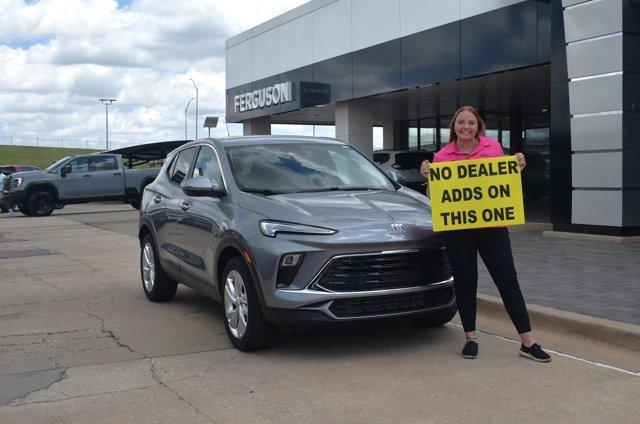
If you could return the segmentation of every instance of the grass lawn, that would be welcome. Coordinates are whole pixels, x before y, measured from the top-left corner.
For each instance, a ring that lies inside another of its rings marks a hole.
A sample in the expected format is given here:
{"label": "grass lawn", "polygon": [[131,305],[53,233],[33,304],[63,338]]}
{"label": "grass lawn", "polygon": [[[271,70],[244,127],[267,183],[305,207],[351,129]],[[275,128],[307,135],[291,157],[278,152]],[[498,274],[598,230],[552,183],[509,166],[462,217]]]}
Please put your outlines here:
{"label": "grass lawn", "polygon": [[72,155],[96,152],[98,150],[93,150],[70,148],[39,147],[23,146],[0,146],[0,165],[33,165],[43,169],[47,167],[57,160],[63,157]]}

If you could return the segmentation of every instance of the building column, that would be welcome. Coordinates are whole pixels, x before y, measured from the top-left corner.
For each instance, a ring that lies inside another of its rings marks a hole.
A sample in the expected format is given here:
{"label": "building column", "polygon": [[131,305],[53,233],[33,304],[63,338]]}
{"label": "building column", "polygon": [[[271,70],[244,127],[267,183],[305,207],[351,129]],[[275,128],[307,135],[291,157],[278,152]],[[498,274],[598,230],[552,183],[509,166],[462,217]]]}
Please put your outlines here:
{"label": "building column", "polygon": [[[556,50],[565,49],[566,65],[556,61],[563,56],[552,51],[552,136],[551,145],[564,142],[563,151],[552,157],[552,181],[564,175],[570,179],[559,184],[569,184],[564,191],[570,192],[570,223],[565,224],[554,222],[554,230],[571,231],[621,236],[640,235],[640,159],[640,141],[636,135],[640,129],[640,114],[634,106],[640,102],[640,61],[637,54],[640,48],[640,23],[632,17],[639,7],[626,0],[577,1],[570,0],[554,0],[552,10],[562,14],[562,21],[552,18],[552,33],[558,34],[553,27],[556,23],[563,25],[564,40],[553,39],[552,44]],[[563,78],[554,78],[554,67],[564,72]],[[553,165],[554,160],[563,166]],[[563,111],[563,102],[568,111]]]}
{"label": "building column", "polygon": [[397,121],[388,121],[383,123],[383,149],[390,150],[399,150],[400,148],[402,132],[402,127],[401,122]]}
{"label": "building column", "polygon": [[270,116],[265,116],[263,117],[254,118],[243,121],[243,135],[271,135],[271,120]]}
{"label": "building column", "polygon": [[370,101],[364,100],[352,100],[335,103],[335,122],[336,138],[352,145],[358,149],[369,158],[373,158],[373,123],[372,110]]}

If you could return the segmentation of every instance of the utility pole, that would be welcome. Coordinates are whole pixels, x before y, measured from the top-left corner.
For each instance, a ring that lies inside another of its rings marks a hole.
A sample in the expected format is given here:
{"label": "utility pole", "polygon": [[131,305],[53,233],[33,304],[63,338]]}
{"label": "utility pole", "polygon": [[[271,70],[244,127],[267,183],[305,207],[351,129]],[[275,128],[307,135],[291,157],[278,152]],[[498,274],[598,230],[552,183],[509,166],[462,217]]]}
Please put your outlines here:
{"label": "utility pole", "polygon": [[104,105],[105,105],[106,129],[106,150],[109,150],[108,123],[108,106],[114,102],[118,99],[102,98],[101,99],[97,99]]}
{"label": "utility pole", "polygon": [[187,133],[187,111],[189,106],[191,102],[194,98],[192,98],[194,97],[190,98],[184,110],[184,116],[185,134],[185,140],[189,139],[188,138]]}
{"label": "utility pole", "polygon": [[198,106],[199,102],[198,95],[198,88],[193,79],[191,78],[189,78],[193,84],[194,87],[196,91],[196,108],[195,115],[196,113],[195,132],[195,138],[193,139],[197,140],[198,138]]}

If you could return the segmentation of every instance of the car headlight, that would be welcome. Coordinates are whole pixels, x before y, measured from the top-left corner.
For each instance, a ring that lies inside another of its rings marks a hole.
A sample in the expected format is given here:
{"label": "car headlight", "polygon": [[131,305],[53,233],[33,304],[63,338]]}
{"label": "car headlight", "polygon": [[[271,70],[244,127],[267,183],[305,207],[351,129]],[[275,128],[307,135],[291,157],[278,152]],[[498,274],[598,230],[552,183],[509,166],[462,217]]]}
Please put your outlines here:
{"label": "car headlight", "polygon": [[23,182],[23,178],[22,177],[18,177],[16,178],[12,178],[12,185],[14,189],[15,189],[21,186]]}
{"label": "car headlight", "polygon": [[316,235],[331,235],[339,232],[336,230],[320,227],[285,222],[266,220],[259,221],[260,232],[267,237],[276,237],[277,233],[305,234]]}

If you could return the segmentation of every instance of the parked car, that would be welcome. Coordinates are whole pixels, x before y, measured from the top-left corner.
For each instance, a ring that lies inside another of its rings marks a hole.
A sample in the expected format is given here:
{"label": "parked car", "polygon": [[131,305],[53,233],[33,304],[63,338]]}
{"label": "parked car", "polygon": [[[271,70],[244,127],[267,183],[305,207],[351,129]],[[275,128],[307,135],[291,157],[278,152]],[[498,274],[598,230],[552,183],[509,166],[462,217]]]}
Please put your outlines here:
{"label": "parked car", "polygon": [[3,199],[2,189],[4,182],[4,180],[12,174],[16,172],[30,171],[39,170],[39,168],[35,166],[27,165],[0,165],[0,211],[4,213],[8,212],[10,207]]}
{"label": "parked car", "polygon": [[420,150],[376,150],[373,155],[373,161],[385,172],[392,178],[400,184],[417,191],[424,193],[425,189],[422,185],[425,181],[420,172],[421,163],[426,159],[432,162],[434,153]]}
{"label": "parked car", "polygon": [[222,318],[230,341],[239,350],[252,350],[267,346],[276,327],[348,322],[406,317],[425,325],[441,325],[451,320],[456,311],[452,276],[441,239],[433,232],[429,198],[399,185],[352,146],[336,140],[278,136],[198,140],[182,146],[168,157],[157,179],[146,187],[142,199],[139,229],[141,250],[140,267],[143,292],[153,302],[167,301],[174,297],[178,283],[182,283],[222,303]]}
{"label": "parked car", "polygon": [[146,185],[153,181],[159,172],[158,168],[125,169],[120,154],[101,154],[80,155],[62,158],[43,171],[17,172],[5,179],[3,187],[4,205],[9,206],[17,205],[22,213],[29,216],[46,216],[51,214],[55,208],[65,204],[82,203],[99,200],[124,200],[138,209],[142,191]]}

